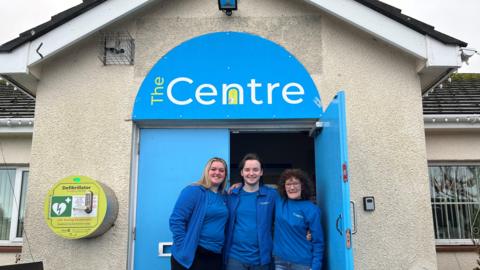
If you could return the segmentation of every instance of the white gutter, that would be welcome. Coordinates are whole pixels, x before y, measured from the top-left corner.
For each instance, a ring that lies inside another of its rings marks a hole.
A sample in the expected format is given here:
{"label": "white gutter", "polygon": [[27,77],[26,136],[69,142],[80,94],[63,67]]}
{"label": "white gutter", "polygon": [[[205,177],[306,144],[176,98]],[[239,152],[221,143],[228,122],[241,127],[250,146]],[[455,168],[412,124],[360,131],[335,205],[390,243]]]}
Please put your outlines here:
{"label": "white gutter", "polygon": [[20,133],[25,134],[25,133],[29,134],[33,133],[34,118],[7,118],[5,119],[0,119],[0,134],[18,134]]}
{"label": "white gutter", "polygon": [[480,129],[480,114],[471,114],[469,115],[463,114],[459,115],[424,115],[424,123],[425,129]]}

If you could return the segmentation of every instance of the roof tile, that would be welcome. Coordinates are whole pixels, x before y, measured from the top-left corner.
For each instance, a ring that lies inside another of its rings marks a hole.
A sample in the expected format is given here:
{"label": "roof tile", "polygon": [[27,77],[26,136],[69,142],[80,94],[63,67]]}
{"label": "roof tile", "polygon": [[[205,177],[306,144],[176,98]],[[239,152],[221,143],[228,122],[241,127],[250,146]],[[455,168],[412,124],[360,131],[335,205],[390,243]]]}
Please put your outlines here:
{"label": "roof tile", "polygon": [[480,74],[474,73],[460,73],[452,75],[450,83],[448,80],[442,83],[442,87],[438,86],[431,92],[423,96],[423,111],[424,115],[429,115],[470,114],[480,114]]}
{"label": "roof tile", "polygon": [[15,89],[13,85],[7,85],[6,81],[0,80],[0,118],[34,118],[35,100],[21,91]]}

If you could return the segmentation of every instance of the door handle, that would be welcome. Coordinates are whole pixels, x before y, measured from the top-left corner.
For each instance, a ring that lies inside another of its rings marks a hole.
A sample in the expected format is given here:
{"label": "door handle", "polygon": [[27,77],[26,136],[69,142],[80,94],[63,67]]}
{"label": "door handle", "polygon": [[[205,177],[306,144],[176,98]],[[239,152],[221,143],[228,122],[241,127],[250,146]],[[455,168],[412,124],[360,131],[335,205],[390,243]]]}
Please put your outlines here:
{"label": "door handle", "polygon": [[340,233],[338,234],[343,235],[341,228],[339,228],[339,224],[342,218],[342,215],[341,214],[337,217],[336,222],[336,230]]}
{"label": "door handle", "polygon": [[173,244],[173,242],[159,242],[158,249],[158,256],[163,257],[170,257],[171,255],[171,253],[167,253],[166,250],[167,247],[171,247]]}
{"label": "door handle", "polygon": [[352,207],[353,219],[352,217],[353,221],[353,229],[352,234],[356,234],[357,232],[357,227],[356,214],[356,210],[355,203],[354,201],[350,201],[350,203]]}

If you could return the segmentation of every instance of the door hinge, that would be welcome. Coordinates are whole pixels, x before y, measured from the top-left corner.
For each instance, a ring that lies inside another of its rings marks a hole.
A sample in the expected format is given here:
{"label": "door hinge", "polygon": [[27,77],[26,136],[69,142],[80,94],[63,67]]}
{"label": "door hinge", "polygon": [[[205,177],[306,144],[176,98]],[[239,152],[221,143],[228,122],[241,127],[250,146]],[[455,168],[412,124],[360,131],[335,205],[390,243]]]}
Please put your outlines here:
{"label": "door hinge", "polygon": [[310,129],[309,134],[310,137],[315,136],[317,133],[318,135],[319,130],[323,127],[324,127],[324,123],[320,121],[316,121],[314,124],[314,126]]}
{"label": "door hinge", "polygon": [[346,231],[346,248],[349,249],[351,248],[351,231],[352,230],[348,229]]}

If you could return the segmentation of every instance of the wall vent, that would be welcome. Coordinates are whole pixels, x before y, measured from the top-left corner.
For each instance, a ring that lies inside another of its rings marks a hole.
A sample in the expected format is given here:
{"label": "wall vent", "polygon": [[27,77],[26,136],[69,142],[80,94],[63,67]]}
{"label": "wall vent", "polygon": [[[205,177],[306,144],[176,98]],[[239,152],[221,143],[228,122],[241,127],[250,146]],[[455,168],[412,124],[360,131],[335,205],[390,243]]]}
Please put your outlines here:
{"label": "wall vent", "polygon": [[131,35],[127,32],[101,32],[100,36],[99,45],[99,58],[104,65],[133,65],[134,61],[135,45],[134,40]]}

